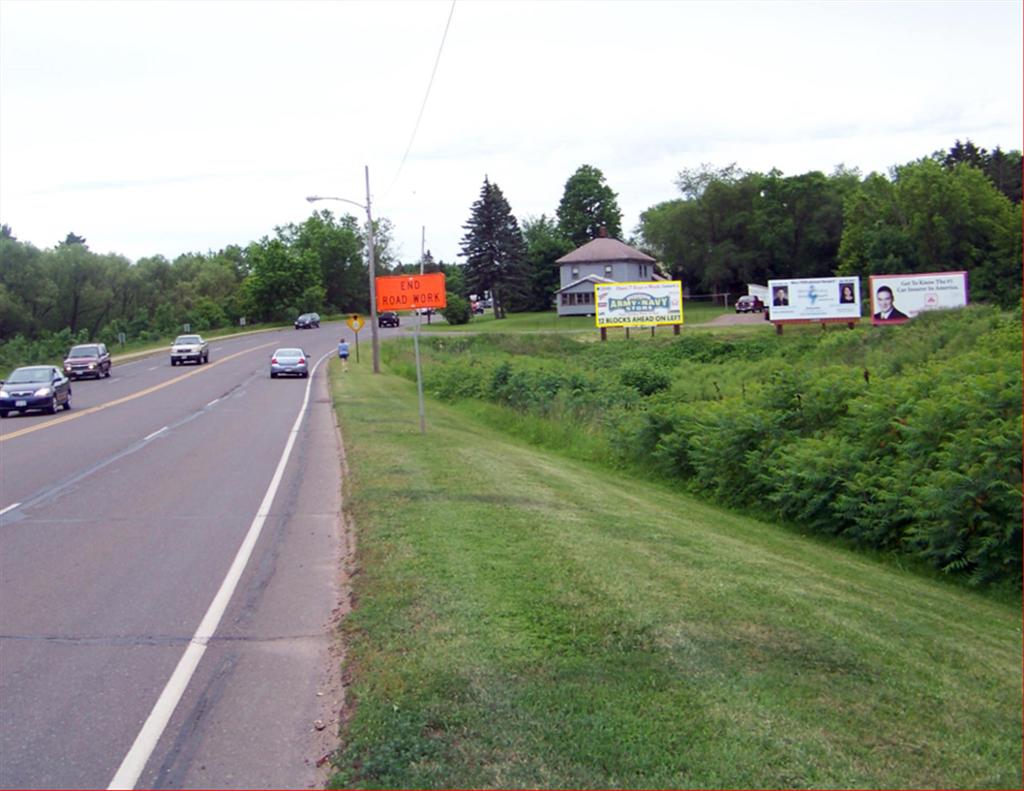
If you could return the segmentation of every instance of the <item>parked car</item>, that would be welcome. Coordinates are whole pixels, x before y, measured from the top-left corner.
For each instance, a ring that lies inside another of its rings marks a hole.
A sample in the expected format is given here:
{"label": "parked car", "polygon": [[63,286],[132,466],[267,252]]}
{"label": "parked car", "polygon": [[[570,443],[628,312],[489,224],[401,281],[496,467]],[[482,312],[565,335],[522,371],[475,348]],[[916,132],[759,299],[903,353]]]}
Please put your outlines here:
{"label": "parked car", "polygon": [[754,312],[761,312],[765,309],[765,305],[758,297],[749,295],[739,297],[735,304],[735,313]]}
{"label": "parked car", "polygon": [[56,366],[28,366],[15,369],[6,380],[0,384],[0,418],[6,418],[12,410],[24,413],[31,410],[39,410],[54,414],[60,406],[69,411],[71,407],[71,392],[70,381]]}
{"label": "parked car", "polygon": [[105,344],[98,343],[94,344],[83,344],[72,347],[63,363],[63,371],[68,378],[73,380],[85,376],[99,378],[105,376],[110,377],[111,361],[110,356]]}
{"label": "parked car", "polygon": [[293,375],[307,378],[309,374],[308,361],[308,355],[300,348],[279,348],[272,354],[270,366],[270,378],[276,378],[280,375]]}
{"label": "parked car", "polygon": [[200,365],[209,361],[209,350],[208,343],[199,335],[179,335],[173,343],[171,349],[171,366],[182,364],[187,361],[193,361]]}
{"label": "parked car", "polygon": [[482,304],[478,301],[471,302],[471,309],[472,313],[477,315],[481,315],[485,313],[485,309]]}
{"label": "parked car", "polygon": [[314,312],[301,314],[294,323],[295,329],[319,328],[320,324],[320,315]]}
{"label": "parked car", "polygon": [[400,320],[398,314],[390,311],[386,311],[378,314],[378,327],[396,327],[400,326]]}

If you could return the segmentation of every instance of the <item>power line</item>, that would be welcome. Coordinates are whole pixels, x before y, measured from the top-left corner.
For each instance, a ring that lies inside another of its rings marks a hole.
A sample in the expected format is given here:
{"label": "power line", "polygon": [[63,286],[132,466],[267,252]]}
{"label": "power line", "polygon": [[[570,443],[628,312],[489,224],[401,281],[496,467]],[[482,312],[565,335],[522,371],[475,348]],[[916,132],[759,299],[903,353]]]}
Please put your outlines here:
{"label": "power line", "polygon": [[388,194],[394,187],[398,180],[416,137],[429,97],[444,47],[454,11],[456,0],[452,1],[446,25],[428,84],[410,140],[404,153],[394,179],[387,189],[384,194]]}

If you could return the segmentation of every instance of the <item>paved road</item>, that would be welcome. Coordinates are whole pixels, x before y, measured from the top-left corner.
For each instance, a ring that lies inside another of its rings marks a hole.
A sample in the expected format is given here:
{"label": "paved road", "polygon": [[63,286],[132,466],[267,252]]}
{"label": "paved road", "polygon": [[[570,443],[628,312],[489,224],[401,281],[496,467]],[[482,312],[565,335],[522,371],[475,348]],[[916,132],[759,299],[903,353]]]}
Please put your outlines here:
{"label": "paved road", "polygon": [[[167,354],[115,365],[111,379],[73,382],[73,410],[52,416],[11,416],[0,425],[0,787],[105,788],[115,777],[190,645],[202,655],[151,752],[133,753],[139,787],[166,788],[308,787],[323,782],[315,760],[332,745],[340,693],[331,670],[331,622],[342,597],[341,559],[346,551],[340,523],[340,450],[323,365],[311,379],[268,379],[268,357],[276,346],[301,344],[314,360],[334,352],[341,324],[308,331],[284,330],[212,342],[208,365],[171,367]],[[212,637],[193,641],[242,546],[258,521],[262,530]],[[293,431],[294,445],[266,515],[257,516]]]}

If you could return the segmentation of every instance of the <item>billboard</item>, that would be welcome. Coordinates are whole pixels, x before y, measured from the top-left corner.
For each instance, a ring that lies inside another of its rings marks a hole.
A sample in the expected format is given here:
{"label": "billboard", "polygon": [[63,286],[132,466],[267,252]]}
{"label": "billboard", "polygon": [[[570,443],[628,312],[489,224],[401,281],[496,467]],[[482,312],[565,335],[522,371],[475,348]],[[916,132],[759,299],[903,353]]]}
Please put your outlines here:
{"label": "billboard", "polygon": [[861,316],[861,301],[858,276],[845,277],[794,279],[773,279],[768,281],[769,301],[769,320],[774,321],[858,321]]}
{"label": "billboard", "polygon": [[878,325],[902,323],[924,311],[965,306],[968,300],[967,271],[894,275],[873,275],[869,277],[872,323]]}
{"label": "billboard", "polygon": [[654,281],[650,282],[632,282],[595,284],[596,327],[637,326],[683,324],[683,311],[681,281]]}

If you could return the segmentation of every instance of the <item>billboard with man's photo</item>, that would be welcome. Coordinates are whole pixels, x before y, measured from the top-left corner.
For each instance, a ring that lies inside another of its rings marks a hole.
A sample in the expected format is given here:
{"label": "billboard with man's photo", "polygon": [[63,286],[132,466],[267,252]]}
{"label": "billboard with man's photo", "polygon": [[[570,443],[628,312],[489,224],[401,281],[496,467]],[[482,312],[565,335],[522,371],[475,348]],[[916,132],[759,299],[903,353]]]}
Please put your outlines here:
{"label": "billboard with man's photo", "polygon": [[869,277],[872,323],[876,325],[903,323],[924,311],[965,306],[968,302],[967,271],[893,275],[873,275]]}
{"label": "billboard with man's photo", "polygon": [[788,279],[773,279],[768,281],[769,303],[769,320],[774,321],[857,321],[861,316],[861,302],[858,277]]}

